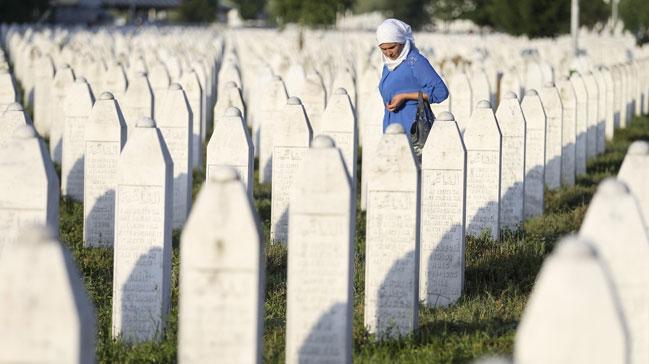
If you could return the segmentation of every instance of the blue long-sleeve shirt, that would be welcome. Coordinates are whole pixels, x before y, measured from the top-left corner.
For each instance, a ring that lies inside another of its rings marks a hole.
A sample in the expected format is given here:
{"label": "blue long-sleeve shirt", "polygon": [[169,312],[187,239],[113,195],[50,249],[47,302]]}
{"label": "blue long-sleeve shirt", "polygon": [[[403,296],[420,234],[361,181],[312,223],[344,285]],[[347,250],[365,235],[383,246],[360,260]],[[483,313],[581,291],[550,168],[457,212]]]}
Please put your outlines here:
{"label": "blue long-sleeve shirt", "polygon": [[[382,76],[379,84],[379,88],[384,104],[389,103],[395,95],[402,93],[418,92],[421,91],[428,96],[429,103],[440,103],[446,99],[449,93],[447,88],[440,76],[438,75],[429,62],[416,48],[412,48],[408,54],[407,58],[398,66],[393,71],[389,71],[386,66],[383,67]],[[396,110],[390,113],[385,107],[383,123],[383,129],[384,133],[389,124],[396,123],[400,123],[408,135],[412,124],[415,120],[418,102],[417,100],[408,100]]]}

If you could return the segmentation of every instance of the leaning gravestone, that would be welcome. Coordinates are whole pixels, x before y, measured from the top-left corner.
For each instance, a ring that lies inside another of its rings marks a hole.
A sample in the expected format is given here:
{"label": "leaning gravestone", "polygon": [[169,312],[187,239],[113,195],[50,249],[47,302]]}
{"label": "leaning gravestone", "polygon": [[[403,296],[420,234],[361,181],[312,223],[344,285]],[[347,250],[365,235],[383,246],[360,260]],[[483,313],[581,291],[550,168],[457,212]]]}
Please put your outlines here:
{"label": "leaning gravestone", "polygon": [[293,178],[309,147],[312,137],[312,131],[300,100],[296,97],[290,97],[281,113],[277,114],[277,118],[273,121],[272,172],[273,179],[271,195],[272,197],[270,235],[271,242],[288,243],[289,205],[289,194],[292,188]]}
{"label": "leaning gravestone", "polygon": [[649,143],[645,141],[635,141],[629,148],[618,173],[617,178],[627,184],[628,187],[637,200],[644,220],[645,226],[649,234],[649,188],[647,188],[647,181],[649,181]]}
{"label": "leaning gravestone", "polygon": [[0,187],[5,193],[0,194],[0,250],[0,258],[4,249],[16,243],[20,227],[36,224],[48,225],[54,232],[58,231],[59,223],[59,184],[57,175],[44,143],[38,138],[34,129],[30,126],[22,126],[15,130],[10,140],[0,148]]}
{"label": "leaning gravestone", "polygon": [[153,95],[151,87],[145,72],[137,72],[133,77],[129,79],[128,87],[123,98],[119,100],[127,126],[127,136],[129,136],[135,127],[135,123],[141,118],[153,118]]}
{"label": "leaning gravestone", "polygon": [[352,317],[355,220],[352,212],[355,201],[352,194],[352,186],[340,152],[330,137],[318,136],[314,140],[295,175],[290,195],[289,241],[287,291],[286,342],[286,363],[324,362],[337,363],[352,363]]}
{"label": "leaning gravestone", "polygon": [[451,78],[449,86],[452,95],[450,103],[450,110],[453,114],[462,133],[464,131],[472,113],[473,101],[473,95],[470,81],[467,75],[463,72],[456,72]]}
{"label": "leaning gravestone", "polygon": [[594,157],[597,153],[597,147],[599,115],[599,92],[597,83],[593,74],[590,71],[585,73],[583,77],[588,93],[588,120],[587,129],[586,152],[587,159]]}
{"label": "leaning gravestone", "polygon": [[579,234],[592,241],[610,272],[614,286],[618,290],[622,312],[628,326],[630,348],[630,363],[649,363],[649,265],[649,241],[643,219],[635,198],[629,191],[625,184],[612,178],[608,178],[601,183],[586,213]]}
{"label": "leaning gravestone", "polygon": [[575,73],[571,75],[570,79],[575,91],[576,101],[576,107],[577,111],[575,133],[576,133],[575,156],[575,170],[577,175],[586,174],[586,148],[588,124],[588,92],[586,88],[586,85],[579,73]]}
{"label": "leaning gravestone", "polygon": [[500,231],[501,153],[502,149],[501,132],[497,121],[488,101],[482,100],[476,106],[472,116],[464,132],[464,141],[467,152],[467,179],[466,234],[478,235],[486,229],[494,240],[498,240]]}
{"label": "leaning gravestone", "polygon": [[182,363],[226,362],[237,363],[261,363],[263,348],[264,288],[264,246],[259,219],[250,198],[238,178],[238,173],[230,167],[221,166],[214,169],[201,190],[181,236],[178,353],[178,360]]}
{"label": "leaning gravestone", "polygon": [[37,225],[27,227],[22,230],[18,238],[19,243],[6,249],[0,269],[0,296],[3,297],[0,307],[0,324],[3,329],[0,334],[0,363],[93,363],[95,359],[95,337],[96,333],[94,308],[86,293],[83,282],[68,250],[57,241],[56,236],[50,229]]}
{"label": "leaning gravestone", "polygon": [[259,148],[259,183],[271,183],[272,176],[273,138],[276,121],[282,118],[283,110],[287,102],[287,92],[281,77],[275,75],[265,88],[269,93],[263,95],[260,103],[259,112],[257,116],[260,139]]}
{"label": "leaning gravestone", "polygon": [[320,127],[320,134],[330,136],[334,141],[337,148],[341,151],[346,168],[352,182],[353,190],[356,182],[356,160],[358,144],[356,121],[352,104],[350,99],[345,89],[337,88],[331,97],[322,117]]}
{"label": "leaning gravestone", "polygon": [[628,344],[626,340],[626,327],[619,306],[619,298],[606,268],[592,245],[586,240],[576,237],[568,237],[559,242],[553,253],[544,262],[522,317],[515,339],[514,357],[515,363],[528,364],[567,363],[576,364],[589,364],[594,363],[619,364],[628,363]]}
{"label": "leaning gravestone", "polygon": [[422,153],[421,190],[421,216],[420,233],[419,299],[429,307],[445,306],[455,303],[461,296],[464,280],[465,233],[466,179],[466,151],[459,128],[450,113],[442,112],[435,120]]}
{"label": "leaning gravestone", "polygon": [[364,326],[380,339],[395,338],[410,334],[417,326],[418,317],[419,227],[419,210],[418,205],[419,189],[418,170],[409,140],[400,124],[390,124],[379,142],[375,153],[372,158],[368,178],[366,242]]}
{"label": "leaning gravestone", "polygon": [[191,112],[192,127],[191,154],[192,167],[190,169],[203,166],[202,155],[202,147],[205,136],[205,131],[202,127],[202,120],[201,120],[203,104],[202,103],[203,92],[198,75],[194,70],[190,70],[190,71],[183,73],[180,84],[185,92],[186,96]]}
{"label": "leaning gravestone", "polygon": [[21,126],[27,126],[32,124],[28,114],[24,110],[22,105],[18,103],[10,103],[4,113],[0,112],[0,146],[10,141],[15,129]]}
{"label": "leaning gravestone", "polygon": [[542,104],[536,90],[527,90],[521,105],[526,121],[525,183],[524,188],[525,193],[524,204],[524,218],[530,218],[536,216],[542,215],[544,210],[544,193],[545,155],[546,115]]}
{"label": "leaning gravestone", "polygon": [[117,174],[113,288],[112,315],[112,332],[114,337],[120,337],[127,342],[140,342],[162,338],[170,301],[172,208],[173,198],[173,167],[170,155],[160,133],[151,118],[141,118],[135,125],[120,156]]}
{"label": "leaning gravestone", "polygon": [[61,191],[63,196],[68,196],[73,199],[79,201],[83,201],[84,193],[84,139],[85,127],[92,109],[94,102],[94,97],[89,85],[83,77],[79,77],[75,81],[68,89],[66,95],[64,103],[64,111],[65,119],[62,140]]}
{"label": "leaning gravestone", "polygon": [[234,168],[237,172],[239,176],[238,178],[244,186],[250,198],[253,198],[253,172],[254,162],[252,141],[248,135],[247,128],[242,118],[240,110],[234,107],[230,107],[223,115],[215,115],[214,130],[207,146],[206,169],[206,179],[209,180],[210,176],[218,171],[222,166],[226,165]]}
{"label": "leaning gravestone", "polygon": [[169,152],[173,165],[173,211],[172,216],[173,228],[178,228],[183,225],[191,208],[192,196],[192,156],[189,152],[192,148],[192,112],[184,92],[180,85],[173,82],[169,87],[162,101],[159,105],[161,109],[161,116],[157,126]]}
{"label": "leaning gravestone", "polygon": [[115,191],[117,180],[117,165],[121,150],[126,140],[126,125],[118,104],[111,93],[102,93],[95,103],[85,126],[84,140],[85,144],[84,161],[84,247],[112,247],[114,243],[115,209]]}
{"label": "leaning gravestone", "polygon": [[508,91],[504,96],[496,112],[496,116],[502,135],[501,184],[500,217],[500,226],[514,231],[522,225],[524,218],[524,201],[525,195],[524,191],[525,177],[525,149],[526,125],[525,118],[516,94]]}
{"label": "leaning gravestone", "polygon": [[577,115],[577,100],[575,90],[571,82],[567,77],[563,77],[559,81],[557,85],[559,92],[563,109],[562,142],[561,169],[562,185],[567,186],[574,186],[576,174],[576,143],[577,137],[576,133]]}
{"label": "leaning gravestone", "polygon": [[62,137],[64,129],[64,107],[67,89],[74,83],[75,78],[74,71],[66,64],[58,68],[52,83],[52,97],[50,103],[50,130],[49,149],[53,162],[61,162],[62,158]]}
{"label": "leaning gravestone", "polygon": [[549,189],[556,189],[560,187],[561,183],[561,167],[563,116],[563,108],[558,90],[553,83],[546,83],[540,92],[541,100],[547,117],[546,126],[545,183]]}

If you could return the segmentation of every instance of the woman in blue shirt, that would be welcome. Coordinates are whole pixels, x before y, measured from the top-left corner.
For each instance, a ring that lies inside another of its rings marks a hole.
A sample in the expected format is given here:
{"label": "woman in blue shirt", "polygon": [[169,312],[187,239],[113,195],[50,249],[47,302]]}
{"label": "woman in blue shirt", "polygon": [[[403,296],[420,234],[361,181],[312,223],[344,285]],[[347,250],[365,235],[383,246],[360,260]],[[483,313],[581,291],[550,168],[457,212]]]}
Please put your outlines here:
{"label": "woman in blue shirt", "polygon": [[377,28],[377,42],[382,54],[384,65],[380,82],[379,88],[383,101],[386,106],[383,122],[383,129],[384,133],[389,124],[398,123],[402,125],[406,133],[410,131],[416,116],[418,101],[418,94],[421,90],[423,99],[429,103],[440,103],[448,97],[448,89],[442,80],[425,57],[421,55],[416,47],[410,26],[398,19],[387,19]]}

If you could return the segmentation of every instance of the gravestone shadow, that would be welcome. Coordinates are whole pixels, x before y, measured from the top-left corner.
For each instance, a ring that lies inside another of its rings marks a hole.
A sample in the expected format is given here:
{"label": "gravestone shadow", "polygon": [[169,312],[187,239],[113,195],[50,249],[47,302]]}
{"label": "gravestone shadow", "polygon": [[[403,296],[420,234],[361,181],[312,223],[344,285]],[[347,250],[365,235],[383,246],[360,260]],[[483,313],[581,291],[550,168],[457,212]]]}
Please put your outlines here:
{"label": "gravestone shadow", "polygon": [[[338,357],[343,356],[348,356],[352,352],[351,348],[352,344],[351,335],[352,330],[351,325],[352,305],[350,301],[350,304],[338,303],[334,304],[325,312],[321,315],[316,324],[311,327],[308,335],[301,346],[298,350],[298,362],[303,363],[329,362],[333,363],[334,361],[322,360],[332,356]],[[340,324],[336,318],[341,315],[341,310],[349,318],[345,324],[345,332],[349,334],[349,338],[345,344],[345,348],[338,346],[336,340],[338,337],[334,331]],[[351,358],[346,358],[348,362],[351,362]],[[347,351],[348,355],[343,351]]]}
{"label": "gravestone shadow", "polygon": [[[97,224],[101,225],[101,230],[109,230],[110,232],[108,236],[102,236],[100,231],[98,239],[99,243],[98,246],[112,248],[114,243],[115,209],[115,198],[116,196],[115,189],[109,189],[109,190],[97,198],[87,217],[84,220],[84,224],[90,223],[97,225]],[[111,204],[112,200],[112,208],[107,207]],[[84,200],[84,204],[90,202]],[[85,240],[88,240],[87,235]],[[105,218],[109,216],[108,220]]]}
{"label": "gravestone shadow", "polygon": [[[378,290],[376,317],[377,340],[386,340],[399,339],[410,334],[408,331],[410,325],[412,330],[417,330],[419,293],[419,263],[416,251],[412,250],[394,262],[385,276]],[[404,276],[408,276],[408,266],[412,264],[415,272],[412,286],[407,286],[403,285]],[[411,313],[409,307],[414,309],[414,316],[410,323],[399,323],[401,317],[408,317]],[[377,333],[383,330],[383,334]]]}

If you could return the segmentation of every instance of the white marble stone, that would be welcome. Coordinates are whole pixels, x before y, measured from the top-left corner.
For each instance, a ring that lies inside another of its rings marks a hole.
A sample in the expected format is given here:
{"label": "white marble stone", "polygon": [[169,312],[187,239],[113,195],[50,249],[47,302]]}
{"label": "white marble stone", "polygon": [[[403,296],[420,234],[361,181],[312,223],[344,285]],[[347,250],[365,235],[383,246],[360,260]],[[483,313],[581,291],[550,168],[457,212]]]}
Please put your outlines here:
{"label": "white marble stone", "polygon": [[4,112],[0,112],[0,146],[10,141],[15,129],[21,126],[32,125],[31,119],[20,103],[10,103]]}
{"label": "white marble stone", "polygon": [[635,141],[629,148],[618,173],[617,178],[627,184],[628,188],[637,200],[639,206],[644,220],[645,227],[649,234],[649,189],[646,182],[649,181],[649,143],[645,141]]}
{"label": "white marble stone", "polygon": [[185,93],[191,110],[192,129],[191,152],[192,170],[203,166],[202,151],[203,142],[205,139],[205,132],[202,128],[201,111],[203,106],[202,103],[202,98],[203,92],[198,75],[194,70],[183,73],[180,82]]}
{"label": "white marble stone", "polygon": [[383,134],[383,118],[385,110],[385,106],[378,89],[376,87],[365,104],[365,108],[363,114],[364,124],[360,133],[362,141],[361,182],[361,187],[360,206],[362,210],[366,210],[367,196],[367,187],[369,168],[377,147],[379,141]]}
{"label": "white marble stone", "polygon": [[577,100],[575,90],[571,81],[567,77],[563,77],[558,80],[557,86],[563,108],[562,141],[561,166],[561,182],[563,186],[574,186],[576,175],[576,152],[577,130]]}
{"label": "white marble stone", "polygon": [[353,189],[356,182],[356,167],[358,144],[356,119],[351,101],[345,89],[339,88],[332,95],[322,117],[322,121],[319,131],[320,135],[326,135],[332,138],[337,148],[341,151],[347,172],[352,182]]}
{"label": "white marble stone", "polygon": [[649,241],[643,219],[636,200],[625,184],[612,178],[608,178],[601,183],[588,208],[579,233],[584,238],[591,240],[610,272],[614,287],[618,290],[622,311],[628,328],[631,363],[645,363],[649,361],[649,264]]}
{"label": "white marble stone", "polygon": [[364,326],[380,339],[396,338],[410,334],[417,328],[418,317],[419,211],[418,205],[419,189],[418,170],[409,140],[400,124],[391,124],[379,142],[368,174],[368,184],[366,230]]}
{"label": "white marble stone", "polygon": [[605,136],[606,140],[612,140],[614,134],[615,122],[615,83],[612,77],[612,74],[609,68],[605,67],[601,67],[599,70],[603,77],[606,88],[606,98],[605,121]]}
{"label": "white marble stone", "polygon": [[37,64],[36,73],[36,83],[34,91],[34,102],[33,106],[34,112],[34,125],[38,133],[43,136],[49,136],[50,122],[50,101],[52,98],[52,84],[56,70],[52,58],[48,55],[45,56],[41,57]]}
{"label": "white marble stone", "polygon": [[229,82],[224,88],[221,95],[220,94],[218,98],[213,110],[213,113],[215,121],[214,124],[216,124],[216,120],[224,116],[227,110],[231,107],[235,107],[241,112],[243,120],[246,121],[248,120],[245,112],[245,108],[244,101],[241,94],[241,91],[237,84],[233,82]]}
{"label": "white marble stone", "polygon": [[588,94],[585,83],[579,73],[573,73],[570,79],[575,91],[577,112],[576,121],[575,167],[576,175],[586,174],[586,164],[587,160],[586,155],[587,133],[588,127]]}
{"label": "white marble stone", "polygon": [[588,92],[588,120],[587,129],[586,152],[586,158],[589,159],[593,157],[597,154],[597,141],[599,109],[599,90],[594,76],[590,71],[582,75]]}
{"label": "white marble stone", "polygon": [[268,92],[261,97],[259,112],[257,116],[259,124],[260,139],[259,148],[259,183],[270,183],[272,179],[273,138],[275,125],[281,118],[282,112],[287,102],[288,93],[280,76],[274,76],[264,88]]}
{"label": "white marble stone", "polygon": [[52,96],[50,104],[50,118],[49,149],[53,162],[61,163],[62,159],[62,137],[64,129],[64,121],[65,117],[64,110],[65,99],[68,88],[74,83],[75,77],[73,71],[67,63],[58,68],[52,83]]}
{"label": "white marble stone", "polygon": [[560,188],[561,182],[561,166],[562,144],[563,114],[563,108],[558,90],[553,83],[546,83],[539,93],[547,117],[546,124],[546,147],[545,178],[545,183],[550,190]]}
{"label": "white marble stone", "polygon": [[110,63],[106,72],[104,75],[104,82],[103,80],[104,89],[98,92],[109,92],[114,95],[115,99],[122,103],[124,102],[123,98],[126,92],[128,85],[128,80],[122,64],[115,62]]}
{"label": "white marble stone", "polygon": [[421,182],[421,216],[420,235],[419,290],[419,300],[430,307],[445,306],[455,303],[461,296],[464,280],[466,183],[466,151],[459,128],[451,113],[441,113],[435,120],[422,153]]}
{"label": "white marble stone", "polygon": [[14,79],[11,73],[7,70],[0,69],[0,111],[4,111],[7,106],[12,103],[19,101],[15,85]]}
{"label": "white marble stone", "polygon": [[457,123],[460,128],[461,132],[464,132],[466,126],[469,122],[471,114],[472,114],[473,100],[472,86],[467,75],[463,72],[457,72],[451,77],[449,86],[451,101],[450,110],[453,114]]}
{"label": "white marble stone", "polygon": [[488,101],[482,100],[475,106],[474,111],[464,133],[464,141],[467,152],[467,175],[466,234],[480,235],[485,229],[494,240],[498,240],[500,233],[500,206],[502,137],[498,123]]}
{"label": "white marble stone", "polygon": [[597,123],[596,154],[601,154],[605,151],[606,141],[606,115],[607,99],[609,92],[604,75],[600,71],[595,69],[593,73],[599,92],[598,95],[598,108]]}
{"label": "white marble stone", "polygon": [[616,291],[613,287],[609,271],[590,242],[581,238],[567,237],[560,241],[554,251],[544,262],[539,274],[517,330],[514,349],[514,362],[522,364],[569,363],[574,364],[616,364],[629,363],[626,327],[619,306],[619,299]]}
{"label": "white marble stone", "polygon": [[522,101],[521,105],[526,121],[525,186],[524,214],[525,218],[529,218],[543,214],[544,210],[545,153],[546,115],[543,106],[536,90],[527,90],[525,96]]}
{"label": "white marble stone", "polygon": [[230,107],[223,115],[215,115],[214,129],[207,146],[206,169],[206,179],[209,179],[212,174],[219,170],[220,166],[227,165],[235,169],[250,198],[253,198],[253,173],[254,161],[252,141],[247,131],[247,128],[242,118],[240,110],[234,107]]}
{"label": "white marble stone", "polygon": [[[490,85],[488,76],[484,69],[480,68],[475,68],[472,72],[470,78],[471,87],[472,91],[472,105],[476,106],[478,102],[482,100],[486,100],[493,104],[495,100],[492,100],[492,86]],[[472,109],[472,113],[476,110]],[[466,130],[466,124],[465,127]]]}
{"label": "white marble stone", "polygon": [[153,118],[153,104],[154,102],[152,90],[146,73],[142,72],[138,72],[129,78],[128,87],[123,97],[119,101],[127,126],[127,136],[129,136],[135,127],[135,123],[142,117]]}
{"label": "white marble stone", "polygon": [[173,165],[169,153],[160,133],[151,118],[141,118],[136,123],[129,136],[118,161],[116,201],[112,312],[112,335],[128,342],[140,342],[161,339],[170,305],[171,253],[172,212],[173,208]]}
{"label": "white marble stone", "polygon": [[117,165],[121,150],[126,140],[126,124],[118,104],[111,93],[102,93],[94,104],[88,120],[85,125],[84,142],[84,231],[84,247],[112,247],[114,242],[115,210],[115,192],[117,181]]}
{"label": "white marble stone", "polygon": [[164,63],[156,62],[150,66],[148,77],[150,82],[151,89],[153,96],[153,116],[154,120],[159,121],[163,115],[162,111],[163,107],[162,106],[164,98],[171,82],[168,72]]}
{"label": "white marble stone", "polygon": [[38,225],[24,228],[18,238],[19,243],[5,250],[3,262],[0,266],[0,294],[3,298],[0,307],[0,324],[2,328],[0,335],[0,363],[95,363],[95,338],[96,332],[94,308],[85,291],[84,285],[70,252],[58,242],[54,233],[47,228]]}
{"label": "white marble stone", "polygon": [[352,194],[353,189],[341,154],[330,137],[321,135],[315,138],[295,175],[290,195],[287,285],[286,348],[286,363],[323,362],[352,363],[352,321],[355,220],[353,212],[355,201]]}
{"label": "white marble stone", "polygon": [[[322,78],[318,72],[310,72],[306,74],[302,88],[302,95],[298,95],[300,96],[304,106],[306,114],[313,129],[314,135],[317,135],[321,133],[320,128],[322,118],[328,101],[326,92]],[[337,140],[335,145],[338,145]]]}
{"label": "white marble stone", "polygon": [[264,294],[264,241],[261,234],[261,225],[252,201],[238,178],[238,172],[230,167],[220,166],[214,169],[203,186],[181,235],[180,259],[178,361],[184,363],[226,362],[233,363],[261,363],[263,350]]}

